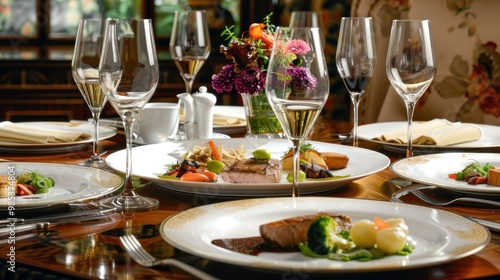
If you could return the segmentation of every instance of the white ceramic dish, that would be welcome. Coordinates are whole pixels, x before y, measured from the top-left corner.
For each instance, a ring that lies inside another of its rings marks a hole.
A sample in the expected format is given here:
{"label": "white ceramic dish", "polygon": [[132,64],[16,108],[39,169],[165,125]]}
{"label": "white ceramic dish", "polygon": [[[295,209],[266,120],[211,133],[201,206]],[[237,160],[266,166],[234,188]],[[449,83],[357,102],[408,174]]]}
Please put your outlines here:
{"label": "white ceramic dish", "polygon": [[[430,151],[436,149],[440,150],[449,149],[483,149],[487,148],[500,147],[500,127],[489,125],[475,124],[482,129],[483,133],[482,137],[475,141],[466,142],[447,146],[423,145],[413,145],[413,148],[420,150],[425,150]],[[390,148],[402,150],[406,150],[406,144],[401,144],[391,143],[375,140],[373,139],[385,133],[396,130],[406,128],[408,122],[384,122],[380,123],[375,123],[358,126],[358,135],[359,139],[384,145]]]}
{"label": "white ceramic dish", "polygon": [[471,185],[464,182],[448,178],[448,174],[459,172],[468,164],[474,161],[484,164],[489,163],[495,166],[500,166],[500,155],[493,153],[441,153],[437,154],[423,155],[402,159],[396,162],[391,165],[391,170],[399,176],[415,182],[418,182],[423,184],[432,185],[452,191],[477,194],[500,195],[500,187],[486,184]]}
{"label": "white ceramic dish", "polygon": [[[118,175],[105,171],[99,169],[67,164],[41,163],[27,162],[0,162],[0,175],[18,176],[23,173],[29,171],[37,171],[41,174],[53,178],[57,184],[49,189],[49,193],[26,196],[16,196],[14,202],[15,209],[20,209],[52,206],[59,204],[97,198],[108,194],[120,188],[123,183],[123,179]],[[0,209],[5,212],[9,203],[9,198],[0,198]]]}
{"label": "white ceramic dish", "polygon": [[[43,152],[55,152],[75,149],[76,146],[94,142],[94,125],[89,122],[19,122],[19,124],[40,128],[73,131],[83,131],[93,136],[91,138],[86,140],[73,142],[53,143],[41,144],[30,144],[10,142],[0,141],[0,151],[17,152],[34,152],[38,153]],[[99,125],[100,132],[99,136],[100,140],[106,139],[116,135],[116,130],[107,126]]]}
{"label": "white ceramic dish", "polygon": [[[198,256],[219,262],[253,268],[283,271],[292,269],[298,271],[310,273],[351,273],[411,269],[445,263],[471,255],[479,251],[487,245],[490,239],[490,234],[488,230],[476,223],[451,212],[418,206],[379,201],[324,197],[302,197],[294,198],[282,198],[250,199],[212,204],[183,211],[166,219],[160,226],[160,232],[165,241],[179,249]],[[366,262],[351,261],[347,262],[310,258],[298,253],[262,253],[256,256],[238,253],[213,245],[212,241],[216,239],[259,236],[259,226],[265,223],[291,217],[316,213],[322,211],[349,215],[354,222],[361,219],[372,219],[376,216],[383,218],[402,217],[409,227],[410,232],[408,240],[416,246],[415,250],[409,256],[390,256]]]}
{"label": "white ceramic dish", "polygon": [[[283,177],[281,183],[258,184],[242,184],[226,183],[220,178],[218,183],[204,183],[162,179],[157,177],[166,172],[171,164],[181,161],[184,153],[191,150],[196,145],[203,145],[207,142],[203,140],[186,140],[188,141],[171,142],[137,147],[133,148],[133,175],[155,182],[159,186],[169,189],[184,192],[207,195],[242,196],[264,196],[291,195],[293,185],[286,180],[287,171],[282,172]],[[339,188],[350,182],[377,172],[389,166],[390,160],[385,155],[366,149],[312,141],[307,141],[320,151],[329,151],[341,153],[348,155],[350,159],[347,168],[331,171],[335,175],[350,175],[349,177],[335,180],[312,180],[301,183],[300,193],[304,194],[322,192]],[[253,150],[260,148],[269,150],[273,158],[281,158],[291,145],[287,139],[260,139],[232,138],[230,139],[216,139],[216,146],[222,143],[223,147],[237,149],[241,144],[247,152],[247,157],[250,157]],[[109,155],[106,159],[108,166],[121,172],[125,171],[126,150],[122,150]]]}

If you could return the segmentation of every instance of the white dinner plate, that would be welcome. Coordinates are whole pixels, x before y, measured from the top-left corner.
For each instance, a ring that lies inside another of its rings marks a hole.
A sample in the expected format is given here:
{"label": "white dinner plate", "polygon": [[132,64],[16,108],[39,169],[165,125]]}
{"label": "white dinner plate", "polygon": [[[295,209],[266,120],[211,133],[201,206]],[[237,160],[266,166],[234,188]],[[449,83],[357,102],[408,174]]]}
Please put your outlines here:
{"label": "white dinner plate", "polygon": [[452,191],[479,194],[500,195],[500,187],[486,184],[471,185],[466,182],[448,178],[448,174],[460,172],[467,165],[475,161],[484,164],[489,163],[496,167],[500,167],[500,155],[493,153],[442,153],[435,154],[416,156],[399,160],[395,162],[391,165],[391,170],[399,176],[419,183],[436,186],[442,188]]}
{"label": "white dinner plate", "polygon": [[[0,162],[0,175],[13,176],[17,176],[28,171],[36,171],[45,176],[53,178],[55,182],[54,186],[50,188],[48,193],[25,196],[17,196],[13,199],[15,209],[21,209],[52,206],[59,204],[97,198],[108,194],[120,188],[123,183],[123,179],[119,176],[115,174],[95,168],[91,168],[82,166],[65,164],[25,162]],[[0,198],[0,209],[7,212],[7,207],[12,200],[8,198]]]}
{"label": "white dinner plate", "polygon": [[[287,198],[248,199],[212,204],[186,210],[166,219],[160,226],[160,233],[164,240],[180,250],[214,261],[258,269],[282,270],[294,270],[311,273],[340,273],[380,271],[410,269],[444,263],[468,256],[479,251],[487,245],[490,239],[490,233],[485,227],[451,212],[419,206],[371,200],[323,197],[301,197],[293,199]],[[296,216],[313,214],[321,211],[346,215],[352,218],[353,222],[363,219],[372,219],[376,216],[383,218],[403,218],[410,229],[408,240],[415,246],[415,250],[408,256],[390,256],[375,260],[364,262],[352,261],[346,262],[306,257],[299,252],[287,253],[261,253],[256,256],[234,252],[212,244],[212,240],[228,238],[241,238],[259,236],[259,225],[266,223]]]}
{"label": "white dinner plate", "polygon": [[[483,149],[487,148],[500,147],[500,127],[491,125],[475,124],[482,129],[482,137],[477,140],[451,145],[444,146],[428,145],[412,145],[413,148],[417,150],[425,150],[429,151],[435,149],[443,150],[448,149]],[[380,136],[383,134],[400,129],[403,129],[407,127],[407,122],[384,122],[380,123],[375,123],[358,126],[358,135],[359,139],[384,145],[389,148],[406,151],[406,144],[402,144],[392,143],[376,140],[373,139]],[[418,122],[414,122],[416,125]]]}
{"label": "white dinner plate", "polygon": [[[281,183],[257,184],[237,184],[223,182],[221,177],[217,183],[203,183],[164,179],[158,177],[166,172],[170,165],[182,160],[185,153],[191,150],[196,145],[203,146],[207,141],[198,139],[141,146],[133,148],[133,167],[132,171],[134,175],[156,183],[162,187],[178,191],[198,194],[211,195],[238,196],[264,196],[291,195],[293,185],[286,180],[287,171],[282,172],[283,177]],[[308,180],[300,184],[300,193],[304,194],[321,192],[335,189],[345,185],[350,182],[377,172],[389,166],[390,162],[389,158],[382,154],[368,149],[311,141],[306,141],[321,152],[337,152],[347,155],[350,159],[347,168],[331,171],[335,175],[350,175],[350,177],[333,180]],[[232,148],[237,149],[241,144],[246,152],[247,157],[251,157],[251,152],[260,148],[269,150],[273,158],[280,159],[291,145],[287,139],[260,139],[232,138],[230,139],[219,139],[215,140],[216,145],[222,144],[226,148]],[[122,150],[109,155],[106,159],[108,166],[121,172],[125,172],[126,151]]]}
{"label": "white dinner plate", "polygon": [[[16,124],[20,124],[39,128],[72,131],[82,131],[91,135],[91,138],[86,140],[71,142],[54,143],[40,144],[20,143],[0,141],[0,151],[15,152],[34,152],[38,153],[45,152],[47,153],[52,152],[63,151],[75,149],[76,146],[94,142],[94,125],[89,122],[19,122]],[[99,125],[99,139],[101,140],[116,136],[116,130],[107,126]]]}

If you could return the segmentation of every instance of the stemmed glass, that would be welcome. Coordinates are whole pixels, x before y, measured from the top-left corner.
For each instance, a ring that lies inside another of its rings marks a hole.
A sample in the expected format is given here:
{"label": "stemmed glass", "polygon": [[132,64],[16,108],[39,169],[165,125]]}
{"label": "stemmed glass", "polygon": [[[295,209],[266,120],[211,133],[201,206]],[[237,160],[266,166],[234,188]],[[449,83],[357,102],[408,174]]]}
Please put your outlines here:
{"label": "stemmed glass", "polygon": [[[186,11],[175,11],[174,21],[169,45],[170,53],[185,83],[187,95],[191,94],[193,83],[200,69],[209,55],[211,50],[211,46],[205,10],[188,10]],[[193,137],[192,119],[185,118],[184,127],[185,136],[189,139]],[[184,116],[188,118],[193,116]],[[184,105],[180,108],[184,109]],[[182,128],[178,131],[183,131]]]}
{"label": "stemmed glass", "polygon": [[190,10],[186,11],[175,11],[174,21],[169,46],[171,55],[185,83],[187,93],[192,93],[192,87],[195,77],[209,55],[211,48],[207,22],[206,17],[206,12],[202,10]]}
{"label": "stemmed glass", "polygon": [[404,102],[407,110],[408,123],[407,128],[407,148],[406,157],[410,157],[413,155],[412,146],[412,122],[415,104],[431,84],[437,71],[437,67],[431,39],[430,20],[394,20],[392,24],[389,44],[386,62],[386,70],[389,80],[393,87],[400,96]]}
{"label": "stemmed glass", "polygon": [[336,63],[338,71],[349,93],[353,106],[353,128],[352,132],[353,146],[358,147],[358,112],[359,104],[373,75],[376,62],[376,54],[373,30],[372,21],[371,17],[342,17],[341,24],[336,53]]}
{"label": "stemmed glass", "polygon": [[104,199],[99,202],[104,207],[113,207],[125,212],[148,210],[158,207],[159,202],[155,199],[140,196],[134,190],[132,183],[132,144],[133,124],[139,112],[150,99],[156,89],[159,78],[159,71],[153,29],[150,19],[106,19],[104,40],[102,54],[99,66],[99,77],[102,88],[108,98],[110,103],[123,120],[126,138],[126,169],[124,190],[117,196]]}
{"label": "stemmed glass", "polygon": [[71,66],[73,78],[85,100],[93,116],[94,132],[93,153],[91,157],[82,163],[85,166],[100,168],[106,167],[106,162],[98,155],[99,132],[99,117],[104,106],[107,101],[107,97],[102,91],[99,82],[98,67],[101,54],[103,35],[103,21],[100,19],[82,19],[79,23],[75,44],[74,52]]}
{"label": "stemmed glass", "polygon": [[299,196],[299,161],[301,141],[305,139],[318,117],[328,97],[329,91],[329,80],[328,71],[322,45],[322,40],[319,28],[283,28],[277,27],[275,34],[275,39],[270,58],[266,78],[266,94],[270,104],[284,130],[286,136],[292,144],[293,150],[293,197]]}
{"label": "stemmed glass", "polygon": [[322,20],[319,12],[307,11],[293,11],[291,14],[290,20],[289,27],[317,27],[321,29],[323,28]]}

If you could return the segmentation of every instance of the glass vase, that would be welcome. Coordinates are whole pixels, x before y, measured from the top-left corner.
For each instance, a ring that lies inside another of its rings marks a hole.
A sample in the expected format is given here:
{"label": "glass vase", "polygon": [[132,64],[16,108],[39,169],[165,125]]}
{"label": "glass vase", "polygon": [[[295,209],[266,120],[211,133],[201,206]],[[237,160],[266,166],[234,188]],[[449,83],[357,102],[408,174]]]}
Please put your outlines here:
{"label": "glass vase", "polygon": [[271,139],[276,138],[284,138],[283,130],[277,118],[270,105],[264,92],[254,93],[255,94],[245,93],[240,94],[242,98],[243,104],[245,110],[247,125],[247,129],[246,138],[267,138]]}

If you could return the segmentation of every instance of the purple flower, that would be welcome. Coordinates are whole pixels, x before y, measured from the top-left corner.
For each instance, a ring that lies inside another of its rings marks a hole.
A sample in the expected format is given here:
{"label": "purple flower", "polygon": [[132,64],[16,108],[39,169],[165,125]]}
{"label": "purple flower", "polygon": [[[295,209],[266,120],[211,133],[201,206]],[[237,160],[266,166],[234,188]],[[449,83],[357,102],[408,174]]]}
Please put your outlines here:
{"label": "purple flower", "polygon": [[265,73],[261,71],[258,67],[247,67],[242,70],[236,77],[234,81],[236,90],[239,93],[251,93],[251,94],[260,92],[265,86]]}
{"label": "purple flower", "polygon": [[310,51],[310,48],[308,44],[304,41],[302,40],[295,39],[288,41],[284,49],[286,53],[292,53],[296,55],[303,55],[308,54],[306,53]]}
{"label": "purple flower", "polygon": [[233,88],[233,86],[235,78],[234,65],[232,64],[228,64],[230,65],[225,65],[218,74],[212,76],[212,83],[211,83],[213,88],[217,93],[230,92]]}
{"label": "purple flower", "polygon": [[292,86],[294,89],[303,90],[309,90],[314,89],[317,85],[317,79],[311,74],[309,69],[304,67],[292,67],[287,70],[287,74],[291,76],[292,78]]}

